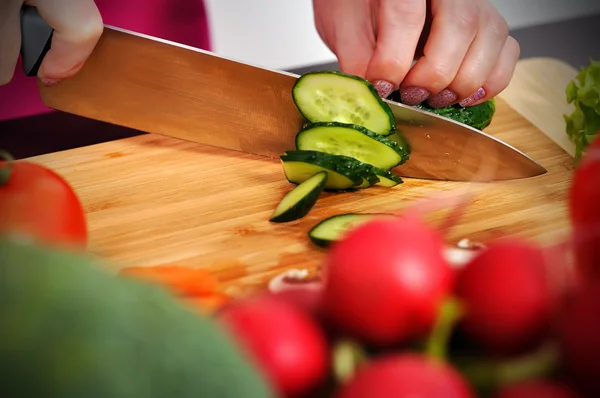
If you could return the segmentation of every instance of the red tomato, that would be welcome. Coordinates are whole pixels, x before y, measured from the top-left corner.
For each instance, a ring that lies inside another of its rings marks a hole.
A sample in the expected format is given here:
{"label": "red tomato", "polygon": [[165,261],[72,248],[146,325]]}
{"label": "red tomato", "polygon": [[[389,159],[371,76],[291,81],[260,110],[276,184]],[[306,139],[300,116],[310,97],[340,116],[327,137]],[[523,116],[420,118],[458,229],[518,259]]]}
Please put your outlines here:
{"label": "red tomato", "polygon": [[41,165],[25,161],[15,161],[10,164],[4,160],[0,165],[0,235],[13,234],[29,237],[41,243],[81,249],[85,247],[87,242],[87,226],[84,210],[76,194],[67,182],[55,172]]}

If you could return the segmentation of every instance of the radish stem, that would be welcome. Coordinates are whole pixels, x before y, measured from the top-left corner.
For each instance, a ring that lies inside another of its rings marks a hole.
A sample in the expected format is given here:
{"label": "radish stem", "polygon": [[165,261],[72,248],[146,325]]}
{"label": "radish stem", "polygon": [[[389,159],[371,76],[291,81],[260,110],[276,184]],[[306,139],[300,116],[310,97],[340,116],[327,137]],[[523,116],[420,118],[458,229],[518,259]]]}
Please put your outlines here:
{"label": "radish stem", "polygon": [[367,361],[367,357],[361,346],[356,342],[349,340],[342,340],[336,344],[332,352],[333,360],[333,370],[336,381],[340,383],[344,383],[350,379],[355,373],[357,368]]}
{"label": "radish stem", "polygon": [[458,300],[454,298],[449,298],[441,305],[437,321],[427,340],[425,350],[427,356],[435,360],[446,361],[447,357],[447,352],[449,341],[453,331],[454,327],[464,312],[462,307]]}
{"label": "radish stem", "polygon": [[476,358],[467,359],[459,366],[470,382],[480,391],[494,391],[504,386],[527,380],[547,377],[553,373],[557,368],[559,361],[559,352],[555,345],[551,344],[547,344],[542,346],[534,352],[518,357],[505,360],[495,360]]}

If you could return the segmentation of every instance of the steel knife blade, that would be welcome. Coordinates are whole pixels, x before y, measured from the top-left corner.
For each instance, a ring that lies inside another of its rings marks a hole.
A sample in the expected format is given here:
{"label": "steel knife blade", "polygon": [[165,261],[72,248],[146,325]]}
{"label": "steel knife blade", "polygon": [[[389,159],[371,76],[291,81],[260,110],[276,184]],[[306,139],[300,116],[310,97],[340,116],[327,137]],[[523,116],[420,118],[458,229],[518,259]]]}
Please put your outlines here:
{"label": "steel knife blade", "polygon": [[[274,158],[295,147],[295,136],[305,122],[292,100],[292,88],[299,76],[244,63],[203,50],[106,25],[99,41],[83,67],[76,75],[49,88],[37,82],[43,103],[53,109],[138,130],[247,153]],[[438,115],[386,99],[397,121],[397,130],[403,134],[411,148],[410,160],[393,171],[403,177],[459,181],[496,181],[531,177],[545,173],[546,169],[517,149],[481,131]],[[51,46],[52,29],[46,24],[33,7],[24,6],[21,15],[23,69],[30,76],[35,76],[45,54]]]}

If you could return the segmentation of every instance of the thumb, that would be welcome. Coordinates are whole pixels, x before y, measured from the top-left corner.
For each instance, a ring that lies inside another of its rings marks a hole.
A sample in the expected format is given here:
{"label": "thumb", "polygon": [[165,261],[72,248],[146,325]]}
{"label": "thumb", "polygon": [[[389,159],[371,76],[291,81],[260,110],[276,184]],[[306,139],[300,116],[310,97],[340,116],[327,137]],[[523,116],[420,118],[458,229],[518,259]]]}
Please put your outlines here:
{"label": "thumb", "polygon": [[36,7],[40,15],[54,30],[50,49],[47,53],[38,71],[38,76],[44,84],[51,85],[63,79],[75,75],[81,68],[93,50],[103,31],[103,23],[100,13],[93,0],[30,0],[25,3]]}

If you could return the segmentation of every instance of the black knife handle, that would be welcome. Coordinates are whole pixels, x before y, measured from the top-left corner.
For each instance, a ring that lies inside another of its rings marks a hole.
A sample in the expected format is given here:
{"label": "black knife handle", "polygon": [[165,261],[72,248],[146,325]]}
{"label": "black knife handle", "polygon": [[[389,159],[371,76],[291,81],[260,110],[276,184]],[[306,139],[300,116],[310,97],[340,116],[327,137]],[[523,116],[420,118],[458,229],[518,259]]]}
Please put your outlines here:
{"label": "black knife handle", "polygon": [[20,52],[22,57],[22,67],[27,76],[36,76],[43,59],[50,48],[53,30],[43,19],[36,8],[31,6],[23,6],[20,13],[21,27],[21,48]]}

